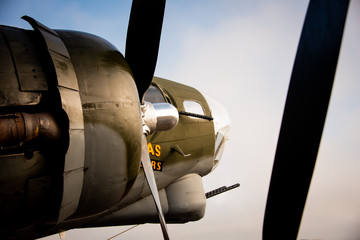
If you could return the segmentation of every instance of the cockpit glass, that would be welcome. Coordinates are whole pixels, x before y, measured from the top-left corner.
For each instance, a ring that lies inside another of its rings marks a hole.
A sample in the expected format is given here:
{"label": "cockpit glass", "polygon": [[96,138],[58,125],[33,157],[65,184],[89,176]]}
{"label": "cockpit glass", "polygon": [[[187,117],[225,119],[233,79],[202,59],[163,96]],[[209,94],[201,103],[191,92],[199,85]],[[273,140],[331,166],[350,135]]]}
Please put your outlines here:
{"label": "cockpit glass", "polygon": [[145,93],[144,100],[153,103],[161,103],[166,102],[164,97],[162,93],[159,88],[153,85],[150,85],[150,86],[146,92]]}
{"label": "cockpit glass", "polygon": [[229,130],[230,126],[230,119],[228,113],[226,109],[223,105],[213,98],[207,95],[202,93],[206,100],[210,108],[214,123],[215,138],[214,160],[213,165],[213,169],[215,169],[219,162],[222,156],[225,144],[228,139]]}
{"label": "cockpit glass", "polygon": [[202,106],[201,107],[200,103],[193,101],[187,100],[183,102],[183,105],[186,112],[191,113],[202,115],[204,115],[204,112]]}

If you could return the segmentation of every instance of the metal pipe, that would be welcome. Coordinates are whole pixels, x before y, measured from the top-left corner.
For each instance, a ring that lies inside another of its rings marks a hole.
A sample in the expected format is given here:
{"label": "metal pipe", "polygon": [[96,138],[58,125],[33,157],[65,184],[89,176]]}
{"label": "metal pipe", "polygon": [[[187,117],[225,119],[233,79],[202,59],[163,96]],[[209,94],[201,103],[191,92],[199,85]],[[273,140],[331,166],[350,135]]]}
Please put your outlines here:
{"label": "metal pipe", "polygon": [[60,139],[60,130],[58,125],[54,117],[49,113],[30,113],[16,112],[18,113],[9,114],[0,116],[0,149],[4,149],[8,148],[19,147],[24,143],[39,139],[43,139],[47,141],[55,141]]}

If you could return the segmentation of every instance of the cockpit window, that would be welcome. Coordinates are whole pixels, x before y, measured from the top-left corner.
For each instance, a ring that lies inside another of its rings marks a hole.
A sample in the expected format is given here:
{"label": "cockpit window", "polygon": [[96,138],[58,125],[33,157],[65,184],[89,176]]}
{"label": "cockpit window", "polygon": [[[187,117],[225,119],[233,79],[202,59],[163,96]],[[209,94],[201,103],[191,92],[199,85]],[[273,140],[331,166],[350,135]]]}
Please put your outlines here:
{"label": "cockpit window", "polygon": [[185,112],[198,114],[201,115],[205,115],[202,107],[200,104],[200,103],[193,101],[184,101],[183,104],[185,111]]}
{"label": "cockpit window", "polygon": [[162,93],[159,88],[153,85],[150,85],[150,86],[146,92],[144,98],[144,100],[152,103],[161,103],[166,102],[164,97]]}

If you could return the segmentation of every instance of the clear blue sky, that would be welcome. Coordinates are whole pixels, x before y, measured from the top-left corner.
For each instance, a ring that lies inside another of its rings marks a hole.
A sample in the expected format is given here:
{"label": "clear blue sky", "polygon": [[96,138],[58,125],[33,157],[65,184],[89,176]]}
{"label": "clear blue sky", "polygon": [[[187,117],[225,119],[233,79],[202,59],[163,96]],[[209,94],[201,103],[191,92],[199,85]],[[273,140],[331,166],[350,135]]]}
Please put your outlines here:
{"label": "clear blue sky", "polygon": [[[263,0],[185,1],[168,0],[166,10],[156,75],[190,85],[216,98],[228,108],[232,122],[230,139],[218,168],[204,179],[205,191],[239,182],[242,187],[208,201],[206,216],[201,221],[182,225],[169,225],[170,235],[173,239],[260,239],[268,186],[288,84],[308,1]],[[310,192],[298,239],[352,240],[360,238],[360,149],[359,145],[360,139],[360,44],[360,1],[353,0],[350,6],[336,78],[322,142]],[[14,0],[2,0],[0,4],[0,24],[31,28],[20,16],[27,14],[53,29],[72,29],[94,33],[110,41],[123,52],[131,1],[124,1]],[[123,226],[112,228],[68,231],[66,239],[106,239],[128,228]],[[161,238],[160,226],[146,224],[125,233],[116,239],[150,239]],[[45,239],[58,239],[57,235]]]}

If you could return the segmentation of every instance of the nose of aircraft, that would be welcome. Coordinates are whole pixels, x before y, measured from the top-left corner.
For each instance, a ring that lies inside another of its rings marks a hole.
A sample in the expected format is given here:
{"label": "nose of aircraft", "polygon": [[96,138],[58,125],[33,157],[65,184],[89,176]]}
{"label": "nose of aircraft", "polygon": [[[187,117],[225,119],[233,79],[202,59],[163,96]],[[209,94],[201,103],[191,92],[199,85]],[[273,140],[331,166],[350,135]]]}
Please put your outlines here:
{"label": "nose of aircraft", "polygon": [[212,116],[214,120],[215,140],[215,144],[214,159],[213,166],[212,170],[214,170],[217,166],[222,156],[226,141],[228,140],[228,137],[230,125],[230,120],[229,115],[226,109],[223,105],[213,98],[207,95],[202,93],[206,100],[211,110]]}

